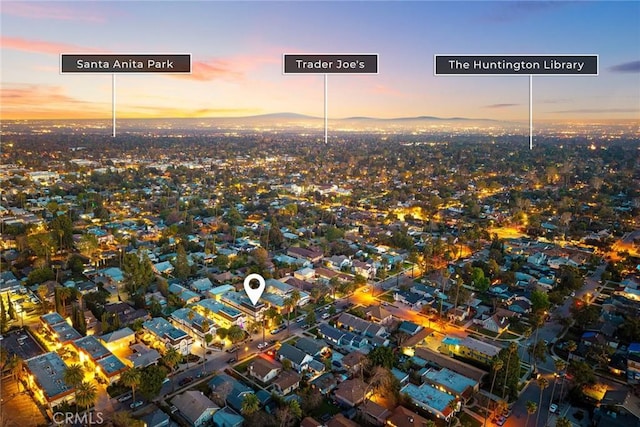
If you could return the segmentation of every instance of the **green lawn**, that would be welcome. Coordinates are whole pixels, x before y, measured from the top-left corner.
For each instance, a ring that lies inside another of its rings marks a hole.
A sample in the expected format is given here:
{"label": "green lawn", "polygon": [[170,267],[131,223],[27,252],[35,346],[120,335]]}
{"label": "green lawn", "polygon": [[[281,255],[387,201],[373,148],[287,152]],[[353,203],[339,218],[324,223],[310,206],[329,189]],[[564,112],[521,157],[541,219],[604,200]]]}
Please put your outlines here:
{"label": "green lawn", "polygon": [[462,412],[458,418],[459,418],[462,424],[462,426],[467,427],[478,427],[482,426],[482,423],[470,415],[464,412]]}
{"label": "green lawn", "polygon": [[478,333],[480,334],[494,338],[495,338],[499,335],[498,334],[492,331],[476,326],[473,326],[469,328],[469,329],[473,330]]}
{"label": "green lawn", "polygon": [[322,415],[327,414],[334,415],[340,413],[340,408],[332,403],[326,399],[323,399],[320,405],[312,411],[311,411],[310,415],[315,418],[319,419]]}
{"label": "green lawn", "polygon": [[508,331],[504,331],[500,336],[501,339],[514,339],[519,337],[519,335],[517,335]]}
{"label": "green lawn", "polygon": [[388,302],[393,303],[395,302],[392,293],[386,292],[386,293],[376,296],[377,299]]}
{"label": "green lawn", "polygon": [[243,373],[247,371],[247,368],[249,364],[253,361],[255,357],[252,357],[234,366],[234,369],[238,372]]}

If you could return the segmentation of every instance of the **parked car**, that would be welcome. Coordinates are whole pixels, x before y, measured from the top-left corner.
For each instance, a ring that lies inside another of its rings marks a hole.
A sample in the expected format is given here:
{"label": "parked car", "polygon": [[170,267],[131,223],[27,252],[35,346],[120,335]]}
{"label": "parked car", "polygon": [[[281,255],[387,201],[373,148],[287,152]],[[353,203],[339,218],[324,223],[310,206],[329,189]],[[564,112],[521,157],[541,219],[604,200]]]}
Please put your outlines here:
{"label": "parked car", "polygon": [[193,381],[193,377],[189,376],[184,378],[179,381],[179,386],[183,386],[187,384],[188,384]]}
{"label": "parked car", "polygon": [[226,361],[230,364],[236,362],[236,358],[235,357],[232,357]]}
{"label": "parked car", "polygon": [[325,320],[329,318],[331,316],[330,313],[326,312],[322,314],[321,318]]}
{"label": "parked car", "polygon": [[558,410],[558,405],[554,403],[552,403],[549,408],[549,412],[554,413]]}
{"label": "parked car", "polygon": [[128,392],[124,394],[117,399],[119,403],[120,402],[124,402],[132,398],[132,394],[129,392]]}
{"label": "parked car", "polygon": [[499,426],[503,426],[506,422],[507,418],[504,416],[499,416],[493,420],[495,424]]}
{"label": "parked car", "polygon": [[143,405],[144,403],[144,402],[140,400],[141,401],[132,402],[134,403],[130,404],[130,408],[133,409],[137,408]]}
{"label": "parked car", "polygon": [[285,329],[286,327],[284,325],[280,325],[271,331],[271,334],[274,335],[279,333]]}

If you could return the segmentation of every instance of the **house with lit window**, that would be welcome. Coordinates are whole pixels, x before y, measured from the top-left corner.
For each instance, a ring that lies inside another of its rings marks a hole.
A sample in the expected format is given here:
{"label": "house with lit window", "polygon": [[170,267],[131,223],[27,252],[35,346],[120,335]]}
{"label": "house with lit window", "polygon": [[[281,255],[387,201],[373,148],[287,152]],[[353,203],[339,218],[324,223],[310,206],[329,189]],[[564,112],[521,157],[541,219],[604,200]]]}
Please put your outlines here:
{"label": "house with lit window", "polygon": [[270,382],[281,372],[282,368],[281,364],[278,362],[269,360],[263,357],[256,357],[248,366],[248,373],[250,376],[255,378],[264,384],[268,384]]}
{"label": "house with lit window", "polygon": [[112,352],[127,349],[136,342],[134,331],[127,327],[108,333],[103,335],[99,337],[100,341]]}
{"label": "house with lit window", "polygon": [[447,336],[443,340],[441,346],[439,347],[439,351],[450,356],[457,356],[475,360],[490,366],[492,361],[498,354],[501,348],[480,340],[470,337],[461,338]]}
{"label": "house with lit window", "polygon": [[171,284],[169,287],[169,293],[176,295],[177,298],[185,304],[191,304],[196,302],[200,300],[201,296],[195,292],[192,291],[178,284]]}
{"label": "house with lit window", "polygon": [[212,299],[208,298],[200,301],[193,306],[193,308],[222,327],[227,328],[235,325],[243,327],[246,322],[246,317],[241,311]]}
{"label": "house with lit window", "polygon": [[470,378],[464,376],[446,368],[439,369],[431,368],[422,374],[422,377],[425,382],[440,390],[448,393],[460,399],[467,401],[473,394],[479,390],[479,382]]}
{"label": "house with lit window", "polygon": [[280,348],[277,353],[278,358],[281,362],[286,359],[290,361],[292,366],[296,371],[301,372],[306,369],[311,361],[314,360],[313,357],[301,350],[285,342]]}
{"label": "house with lit window", "polygon": [[452,417],[455,412],[460,410],[461,405],[455,396],[440,390],[428,384],[423,384],[419,386],[409,383],[400,389],[401,393],[406,393],[411,399],[414,405],[432,414],[438,418],[447,421]]}
{"label": "house with lit window", "polygon": [[52,337],[54,342],[61,346],[68,344],[77,339],[83,336],[69,324],[61,315],[55,312],[40,316],[40,320],[44,330]]}
{"label": "house with lit window", "polygon": [[143,323],[143,327],[145,335],[142,337],[152,343],[152,345],[163,350],[163,351],[169,348],[173,348],[183,355],[189,354],[194,341],[192,337],[182,330],[173,325],[164,318],[153,318]]}
{"label": "house with lit window", "polygon": [[274,279],[267,279],[266,283],[265,292],[271,294],[284,298],[289,298],[294,290],[298,290],[300,297],[297,306],[302,307],[310,301],[310,295],[307,293],[296,288],[296,287],[284,282]]}
{"label": "house with lit window", "polygon": [[248,297],[245,292],[235,292],[226,292],[221,298],[222,303],[238,310],[244,314],[248,321],[262,320],[264,313],[267,309],[267,306],[259,300],[255,306]]}
{"label": "house with lit window", "polygon": [[94,372],[103,376],[110,384],[119,380],[120,376],[127,368],[125,364],[113,354],[94,336],[87,336],[74,341],[73,345],[77,352],[81,363],[88,363],[91,368]]}
{"label": "house with lit window", "polygon": [[74,393],[75,389],[66,384],[64,380],[64,373],[67,367],[61,357],[55,352],[50,352],[25,360],[25,366],[28,373],[27,377],[28,389],[32,391],[35,399],[40,403],[51,408],[57,406],[63,402],[72,403],[74,400]]}
{"label": "house with lit window", "polygon": [[205,336],[210,333],[212,337],[215,337],[218,326],[213,320],[207,319],[203,316],[190,308],[185,307],[174,311],[170,317],[170,322],[175,326],[201,342],[205,342]]}

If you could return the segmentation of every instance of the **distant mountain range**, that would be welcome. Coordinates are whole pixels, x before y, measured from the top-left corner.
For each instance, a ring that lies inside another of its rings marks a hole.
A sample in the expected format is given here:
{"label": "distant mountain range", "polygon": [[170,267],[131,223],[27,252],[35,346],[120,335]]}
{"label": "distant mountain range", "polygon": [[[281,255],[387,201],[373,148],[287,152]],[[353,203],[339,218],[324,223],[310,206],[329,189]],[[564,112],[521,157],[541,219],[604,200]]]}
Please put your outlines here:
{"label": "distant mountain range", "polygon": [[[354,117],[336,118],[328,118],[332,121],[380,121],[387,122],[428,121],[474,121],[495,122],[499,122],[498,120],[481,118],[449,117],[425,116],[406,117],[384,118],[361,116],[352,116]],[[262,119],[278,119],[301,120],[322,120],[325,118],[289,112],[283,112],[279,113],[274,113],[248,116],[238,117],[227,117],[227,119],[245,119],[249,120]]]}
{"label": "distant mountain range", "polygon": [[[202,132],[229,130],[240,131],[247,129],[276,129],[280,130],[319,129],[324,128],[324,118],[290,112],[281,112],[247,116],[225,117],[152,118],[122,118],[117,120],[117,128],[123,131],[144,131],[150,129],[162,133],[170,133],[180,130]],[[447,132],[457,130],[472,132],[487,130],[495,131],[499,129],[504,131],[521,130],[526,128],[522,122],[458,117],[441,117],[424,115],[412,117],[380,118],[376,117],[358,116],[339,118],[328,118],[329,131],[406,131]],[[93,126],[99,128],[111,128],[111,121],[107,119],[67,119],[65,120],[22,120],[9,123],[5,122],[5,130],[15,126],[17,130],[26,127],[31,128],[39,126],[47,129],[54,121],[58,127],[67,128]]]}

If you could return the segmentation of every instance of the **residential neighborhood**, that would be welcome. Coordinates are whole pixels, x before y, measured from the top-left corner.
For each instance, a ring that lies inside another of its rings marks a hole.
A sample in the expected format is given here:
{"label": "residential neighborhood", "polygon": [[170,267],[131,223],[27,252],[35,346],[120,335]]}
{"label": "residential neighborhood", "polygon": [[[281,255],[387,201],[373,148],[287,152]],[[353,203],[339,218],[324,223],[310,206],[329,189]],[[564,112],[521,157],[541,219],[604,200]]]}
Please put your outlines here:
{"label": "residential neighborhood", "polygon": [[[461,174],[451,185],[435,170],[419,173],[430,181],[430,193],[408,192],[405,172],[379,158],[368,159],[368,176],[343,177],[340,187],[326,186],[331,174],[309,183],[284,142],[277,153],[258,162],[280,162],[288,166],[254,178],[255,163],[237,155],[162,162],[152,159],[177,153],[156,148],[148,158],[88,157],[80,169],[77,158],[37,159],[41,174],[29,173],[16,162],[25,150],[18,145],[6,153],[0,179],[9,186],[1,200],[2,240],[0,286],[2,309],[2,409],[27,425],[76,424],[58,419],[62,413],[82,414],[84,422],[100,414],[113,425],[184,426],[299,425],[416,425],[499,426],[561,425],[566,420],[577,425],[638,425],[637,384],[640,374],[638,219],[638,191],[605,176],[594,194],[590,188],[596,177],[557,170],[526,180],[476,172],[465,175],[444,159],[435,160],[441,169]],[[252,272],[265,277],[265,289],[255,305],[245,293],[243,281]],[[473,149],[461,144],[441,148],[460,156]],[[593,163],[577,145],[571,151],[588,167]],[[333,153],[336,167],[348,167],[349,159]],[[412,146],[413,155],[433,156],[433,152]]]}

